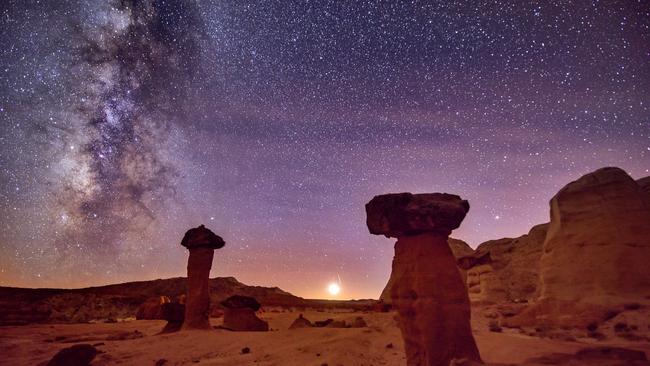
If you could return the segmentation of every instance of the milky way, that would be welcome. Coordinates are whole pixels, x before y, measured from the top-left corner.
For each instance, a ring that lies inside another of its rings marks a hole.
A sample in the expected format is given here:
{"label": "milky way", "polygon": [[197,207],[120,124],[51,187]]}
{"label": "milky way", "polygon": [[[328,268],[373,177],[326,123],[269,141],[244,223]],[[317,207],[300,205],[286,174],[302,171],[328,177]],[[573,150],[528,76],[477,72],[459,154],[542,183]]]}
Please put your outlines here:
{"label": "milky way", "polygon": [[376,297],[389,275],[392,241],[367,234],[363,205],[375,194],[400,191],[457,193],[470,201],[471,211],[455,236],[475,246],[485,240],[525,234],[531,226],[548,220],[548,201],[562,185],[602,166],[616,165],[637,178],[650,175],[650,6],[645,2],[612,3],[596,1],[556,3],[489,1],[405,2],[372,2],[110,1],[6,1],[1,5],[0,95],[0,215],[0,284],[28,286],[78,286],[183,275],[186,253],[178,244],[185,230],[203,223],[225,238],[227,246],[218,252],[212,275],[233,276],[247,283],[278,286],[303,296],[324,297],[328,282],[341,277],[343,297]]}

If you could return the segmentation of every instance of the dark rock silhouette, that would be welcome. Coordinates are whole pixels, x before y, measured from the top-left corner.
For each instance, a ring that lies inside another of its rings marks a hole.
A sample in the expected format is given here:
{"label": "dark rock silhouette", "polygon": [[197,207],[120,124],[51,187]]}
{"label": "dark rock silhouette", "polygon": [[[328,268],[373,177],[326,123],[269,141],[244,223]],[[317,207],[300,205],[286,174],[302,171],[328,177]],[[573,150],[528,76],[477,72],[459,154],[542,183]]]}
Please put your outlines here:
{"label": "dark rock silhouette", "polygon": [[224,307],[223,328],[235,331],[269,331],[268,323],[258,318],[255,313],[262,306],[254,298],[240,295],[234,295],[220,303]]}
{"label": "dark rock silhouette", "polygon": [[334,320],[329,318],[328,319],[320,321],[315,321],[314,323],[315,327],[325,327],[329,325],[330,323],[334,322]]}
{"label": "dark rock silhouette", "polygon": [[173,332],[180,330],[183,325],[185,317],[185,313],[186,309],[184,304],[176,303],[166,303],[162,305],[163,319],[168,322],[164,328],[163,327],[162,333],[166,333]]}
{"label": "dark rock silhouette", "polygon": [[253,311],[258,311],[261,307],[261,305],[255,298],[247,296],[238,295],[234,295],[225,300],[220,303],[226,308],[249,308],[255,310]]}
{"label": "dark rock silhouette", "polygon": [[290,325],[289,329],[296,329],[301,328],[314,327],[314,325],[308,319],[304,318],[303,314],[300,314],[298,318]]}
{"label": "dark rock silhouette", "polygon": [[47,366],[85,366],[89,365],[99,352],[96,348],[89,344],[77,344],[61,350],[47,363]]}
{"label": "dark rock silhouette", "polygon": [[168,296],[156,296],[148,299],[138,307],[136,314],[136,319],[138,320],[145,319],[149,320],[158,319],[164,319],[163,309],[163,305],[171,302]]}
{"label": "dark rock silhouette", "polygon": [[214,250],[222,248],[225,244],[224,240],[205,227],[203,224],[198,227],[187,231],[180,244],[187,248],[190,252],[188,260],[187,271],[188,275],[187,284],[187,295],[185,307],[185,317],[182,329],[211,329],[209,322],[210,303],[209,276],[214,254]]}
{"label": "dark rock silhouette", "polygon": [[459,226],[469,209],[469,203],[455,195],[441,193],[421,194],[400,193],[376,196],[366,205],[367,225],[371,233],[398,238],[393,259],[391,296],[393,306],[398,312],[398,322],[404,340],[408,366],[448,366],[452,359],[465,359],[480,362],[480,356],[470,326],[470,303],[464,282],[448,243],[448,237],[452,230]]}

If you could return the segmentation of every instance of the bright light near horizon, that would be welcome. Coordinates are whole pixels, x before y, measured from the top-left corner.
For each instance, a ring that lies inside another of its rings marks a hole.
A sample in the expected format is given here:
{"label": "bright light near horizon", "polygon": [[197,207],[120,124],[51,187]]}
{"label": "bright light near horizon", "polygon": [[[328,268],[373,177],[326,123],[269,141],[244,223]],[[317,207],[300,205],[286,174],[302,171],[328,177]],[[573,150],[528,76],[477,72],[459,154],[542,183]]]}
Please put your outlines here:
{"label": "bright light near horizon", "polygon": [[339,285],[336,283],[330,283],[328,286],[328,291],[330,294],[330,295],[334,296],[338,295],[341,289]]}

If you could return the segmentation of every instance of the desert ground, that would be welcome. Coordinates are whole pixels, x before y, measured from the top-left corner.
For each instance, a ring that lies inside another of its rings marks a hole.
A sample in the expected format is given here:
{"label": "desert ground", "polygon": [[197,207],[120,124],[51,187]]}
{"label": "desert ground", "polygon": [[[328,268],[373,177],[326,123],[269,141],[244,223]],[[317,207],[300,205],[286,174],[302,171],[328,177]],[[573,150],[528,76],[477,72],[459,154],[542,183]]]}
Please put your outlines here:
{"label": "desert ground", "polygon": [[[219,329],[204,331],[186,331],[159,335],[166,322],[162,320],[121,320],[115,323],[73,324],[49,324],[1,327],[0,332],[0,365],[44,365],[61,349],[75,344],[84,343],[95,345],[102,353],[95,358],[91,365],[191,365],[314,365],[319,366],[360,365],[406,365],[402,340],[394,319],[394,313],[341,311],[331,312],[312,311],[263,312],[260,317],[270,323],[271,332],[235,332]],[[648,362],[633,362],[614,355],[609,359],[569,356],[589,347],[618,347],[650,353],[650,342],[611,337],[605,340],[575,338],[570,336],[547,338],[527,335],[516,329],[504,329],[499,332],[489,331],[489,320],[478,311],[473,316],[473,330],[484,361],[490,364],[543,365],[553,364],[570,365],[644,365]],[[287,329],[300,313],[312,321],[329,319],[350,320],[362,315],[369,326],[364,328],[313,328]],[[218,328],[221,318],[211,318],[211,324]]]}

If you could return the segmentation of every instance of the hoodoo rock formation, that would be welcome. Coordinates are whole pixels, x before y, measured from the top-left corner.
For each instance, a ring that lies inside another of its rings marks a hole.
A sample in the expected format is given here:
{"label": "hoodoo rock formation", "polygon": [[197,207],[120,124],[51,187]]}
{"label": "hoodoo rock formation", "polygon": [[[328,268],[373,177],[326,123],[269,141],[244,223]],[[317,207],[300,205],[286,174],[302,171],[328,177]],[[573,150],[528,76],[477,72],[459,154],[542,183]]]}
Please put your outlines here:
{"label": "hoodoo rock formation", "polygon": [[393,306],[398,312],[400,329],[404,340],[408,366],[448,366],[453,359],[464,359],[480,362],[480,356],[470,326],[470,305],[468,295],[454,256],[448,244],[448,235],[460,225],[469,209],[468,202],[455,195],[439,193],[421,194],[400,193],[376,196],[366,205],[367,225],[370,233],[397,238],[391,276],[393,281],[390,291]]}
{"label": "hoodoo rock formation", "polygon": [[586,175],[562,188],[550,201],[551,220],[543,247],[540,265],[539,297],[534,305],[508,322],[515,326],[543,323],[556,326],[583,326],[589,322],[598,321],[622,305],[630,303],[647,303],[650,298],[650,276],[646,267],[650,261],[650,195],[624,171],[618,168],[604,168]]}
{"label": "hoodoo rock formation", "polygon": [[225,308],[224,312],[223,325],[224,328],[234,331],[269,331],[268,323],[258,318],[255,313],[261,306],[257,300],[251,297],[238,295],[234,295],[220,303]]}
{"label": "hoodoo rock formation", "polygon": [[185,247],[190,251],[187,268],[188,277],[187,282],[187,294],[185,308],[185,317],[182,329],[211,329],[209,322],[210,303],[209,292],[209,275],[211,268],[214,254],[214,250],[222,248],[225,244],[224,240],[205,227],[203,224],[198,227],[188,230],[181,241],[181,245]]}

